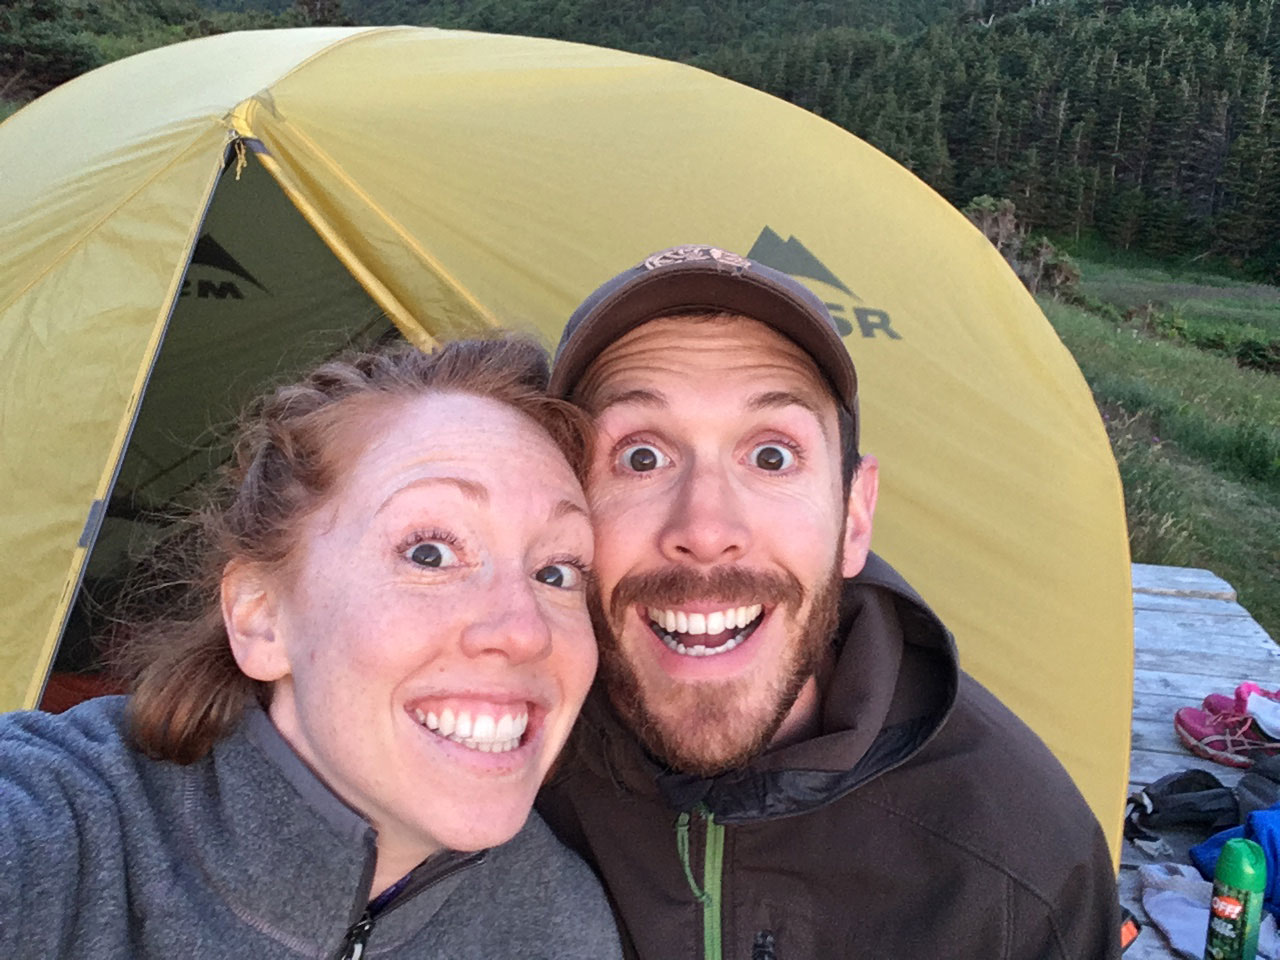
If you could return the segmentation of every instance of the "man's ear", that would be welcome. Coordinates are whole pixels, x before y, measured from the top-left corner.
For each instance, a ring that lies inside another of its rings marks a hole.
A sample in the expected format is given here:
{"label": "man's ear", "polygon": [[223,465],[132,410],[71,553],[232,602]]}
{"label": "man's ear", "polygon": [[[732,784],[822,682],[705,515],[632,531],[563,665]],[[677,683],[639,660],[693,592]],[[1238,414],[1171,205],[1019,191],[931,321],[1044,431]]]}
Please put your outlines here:
{"label": "man's ear", "polygon": [[274,579],[258,566],[247,562],[233,560],[225,567],[221,583],[221,609],[232,653],[243,673],[256,680],[274,683],[291,672],[283,641],[279,633],[277,597]]}
{"label": "man's ear", "polygon": [[878,461],[873,455],[864,455],[853,478],[848,499],[843,544],[842,577],[847,578],[855,576],[863,569],[871,543],[873,519],[878,493]]}

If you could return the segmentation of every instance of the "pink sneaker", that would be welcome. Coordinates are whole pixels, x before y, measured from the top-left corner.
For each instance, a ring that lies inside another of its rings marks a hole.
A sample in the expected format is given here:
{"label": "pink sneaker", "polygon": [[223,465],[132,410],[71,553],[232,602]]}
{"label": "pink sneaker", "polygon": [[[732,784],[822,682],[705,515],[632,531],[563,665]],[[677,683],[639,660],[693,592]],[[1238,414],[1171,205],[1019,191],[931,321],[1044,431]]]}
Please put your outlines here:
{"label": "pink sneaker", "polygon": [[1239,768],[1249,768],[1258,758],[1280,754],[1280,742],[1270,738],[1259,729],[1253,717],[1235,712],[1235,703],[1232,699],[1229,711],[1218,713],[1192,707],[1183,707],[1176,711],[1174,721],[1175,731],[1183,743],[1192,753],[1218,763]]}

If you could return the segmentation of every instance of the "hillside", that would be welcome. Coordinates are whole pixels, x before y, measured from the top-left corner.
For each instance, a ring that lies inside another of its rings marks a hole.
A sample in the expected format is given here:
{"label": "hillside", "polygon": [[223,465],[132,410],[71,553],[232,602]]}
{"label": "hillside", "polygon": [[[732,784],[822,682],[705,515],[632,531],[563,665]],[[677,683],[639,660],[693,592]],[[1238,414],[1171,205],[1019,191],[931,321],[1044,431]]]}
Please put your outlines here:
{"label": "hillside", "polygon": [[[676,59],[686,59],[764,38],[807,34],[833,28],[887,29],[902,34],[912,34],[932,24],[953,19],[967,8],[964,0],[843,0],[839,3],[792,0],[563,0],[551,4],[543,0],[341,0],[341,16],[354,22],[369,24],[420,24],[572,40]],[[278,14],[296,6],[288,0],[204,0],[209,8],[226,11],[264,10]],[[333,8],[333,0],[321,0],[303,5]]]}
{"label": "hillside", "polygon": [[1280,69],[1280,29],[1275,0],[885,0],[557,0],[114,0],[13,0],[0,14],[0,99],[19,103],[93,66],[148,47],[225,30],[310,23],[413,23],[570,39],[688,61],[795,102],[860,135],[902,162],[959,206],[982,194],[1011,197],[1029,226],[1071,240],[1095,231],[1114,246],[1176,257],[1211,257],[1262,280],[1280,277],[1280,129],[1274,88]]}

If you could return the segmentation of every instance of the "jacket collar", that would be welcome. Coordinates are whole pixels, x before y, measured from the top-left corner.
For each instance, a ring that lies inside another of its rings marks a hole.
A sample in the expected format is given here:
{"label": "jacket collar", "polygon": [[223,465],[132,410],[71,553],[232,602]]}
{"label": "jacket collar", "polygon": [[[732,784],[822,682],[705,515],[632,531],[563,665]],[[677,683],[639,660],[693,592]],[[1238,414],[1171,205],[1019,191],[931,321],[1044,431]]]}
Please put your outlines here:
{"label": "jacket collar", "polygon": [[[235,731],[216,745],[210,757],[183,769],[182,828],[185,841],[209,883],[239,918],[297,951],[325,956],[342,942],[347,930],[366,910],[376,853],[376,832],[364,817],[340,800],[294,752],[261,709],[253,705]],[[434,915],[461,880],[457,871],[483,859],[483,855],[446,851],[427,860],[413,871],[401,892],[378,919],[376,936],[381,945],[395,944],[417,933]],[[412,897],[414,910],[392,909]]]}
{"label": "jacket collar", "polygon": [[689,810],[701,804],[727,824],[799,814],[823,806],[909,759],[937,733],[953,706],[958,689],[959,667],[953,640],[943,624],[909,585],[882,559],[871,553],[862,573],[844,583],[840,624],[833,641],[837,649],[836,664],[822,692],[822,729],[816,737],[762,754],[747,766],[710,779],[670,771],[646,754],[618,719],[598,685],[591,695],[578,745],[583,761],[630,792],[660,796],[673,810]]}

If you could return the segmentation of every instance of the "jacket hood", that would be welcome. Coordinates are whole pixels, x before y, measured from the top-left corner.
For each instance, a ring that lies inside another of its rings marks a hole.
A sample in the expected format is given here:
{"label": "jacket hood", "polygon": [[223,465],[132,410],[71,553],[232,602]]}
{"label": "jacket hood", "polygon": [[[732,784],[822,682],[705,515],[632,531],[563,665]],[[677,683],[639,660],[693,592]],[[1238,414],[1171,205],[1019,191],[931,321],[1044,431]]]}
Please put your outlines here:
{"label": "jacket hood", "polygon": [[806,740],[763,753],[746,766],[708,779],[671,770],[649,756],[620,722],[598,684],[585,707],[578,746],[582,760],[623,790],[646,795],[658,793],[673,810],[684,811],[702,805],[722,823],[739,823],[798,815],[829,803],[909,759],[934,736],[953,707],[958,690],[959,670],[953,639],[940,620],[895,570],[875,554],[870,554],[862,572],[844,583],[839,626],[833,639],[837,660],[821,692],[821,731]]}

